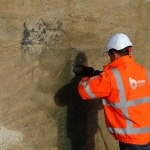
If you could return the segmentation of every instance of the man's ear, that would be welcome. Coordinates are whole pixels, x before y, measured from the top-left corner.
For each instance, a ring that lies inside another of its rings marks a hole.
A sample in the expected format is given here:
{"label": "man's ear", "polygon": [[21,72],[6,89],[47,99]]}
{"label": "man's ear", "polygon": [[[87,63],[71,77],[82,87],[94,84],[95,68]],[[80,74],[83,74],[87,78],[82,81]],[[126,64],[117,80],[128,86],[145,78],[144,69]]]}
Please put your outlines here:
{"label": "man's ear", "polygon": [[114,58],[115,59],[119,58],[118,57],[118,54],[115,52],[113,52]]}

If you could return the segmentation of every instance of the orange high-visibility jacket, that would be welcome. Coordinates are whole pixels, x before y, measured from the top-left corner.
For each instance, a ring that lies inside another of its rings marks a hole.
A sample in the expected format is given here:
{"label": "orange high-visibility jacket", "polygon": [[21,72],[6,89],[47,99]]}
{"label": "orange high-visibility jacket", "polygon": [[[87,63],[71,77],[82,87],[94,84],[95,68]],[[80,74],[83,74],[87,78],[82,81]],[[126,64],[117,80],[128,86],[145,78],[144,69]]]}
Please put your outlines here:
{"label": "orange high-visibility jacket", "polygon": [[131,55],[127,55],[119,58],[104,67],[104,71],[102,74],[92,77],[86,77],[82,78],[78,86],[79,93],[84,100],[99,98],[103,98],[103,102],[105,117],[106,125],[109,131],[117,140],[125,143],[138,144],[142,145],[147,144],[150,140],[150,73],[147,69],[140,65],[136,63]]}

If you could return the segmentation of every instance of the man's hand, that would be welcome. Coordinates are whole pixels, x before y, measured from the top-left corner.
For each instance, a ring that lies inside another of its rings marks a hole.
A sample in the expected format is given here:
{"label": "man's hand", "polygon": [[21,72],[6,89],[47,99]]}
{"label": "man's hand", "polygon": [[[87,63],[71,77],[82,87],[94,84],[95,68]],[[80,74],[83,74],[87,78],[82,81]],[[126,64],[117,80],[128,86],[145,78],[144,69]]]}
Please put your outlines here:
{"label": "man's hand", "polygon": [[94,75],[98,75],[104,71],[96,70],[95,70],[93,74]]}

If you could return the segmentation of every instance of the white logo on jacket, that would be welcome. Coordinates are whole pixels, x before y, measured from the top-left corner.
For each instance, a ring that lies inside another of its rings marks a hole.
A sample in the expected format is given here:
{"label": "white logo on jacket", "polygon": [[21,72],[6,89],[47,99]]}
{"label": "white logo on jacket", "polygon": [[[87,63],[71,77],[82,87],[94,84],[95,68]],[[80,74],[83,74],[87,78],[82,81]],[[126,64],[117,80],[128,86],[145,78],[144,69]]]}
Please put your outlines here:
{"label": "white logo on jacket", "polygon": [[139,86],[144,86],[146,81],[144,80],[137,80],[137,82],[134,78],[133,80],[130,76],[129,81],[132,89],[136,89],[138,85]]}

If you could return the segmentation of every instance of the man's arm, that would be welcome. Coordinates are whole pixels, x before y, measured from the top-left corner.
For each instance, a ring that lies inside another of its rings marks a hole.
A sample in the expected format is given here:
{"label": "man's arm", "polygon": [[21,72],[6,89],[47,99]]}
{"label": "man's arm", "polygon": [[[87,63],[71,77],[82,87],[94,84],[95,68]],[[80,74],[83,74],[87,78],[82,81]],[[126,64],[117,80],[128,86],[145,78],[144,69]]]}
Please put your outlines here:
{"label": "man's arm", "polygon": [[82,78],[78,86],[78,90],[80,95],[82,98],[82,99],[87,100],[92,99],[101,98],[109,96],[111,91],[111,87],[110,80],[108,76],[105,72],[104,72],[99,75],[91,77],[86,77]]}

